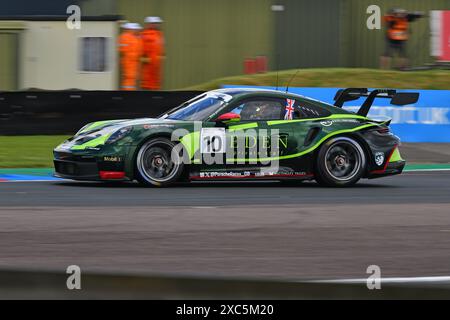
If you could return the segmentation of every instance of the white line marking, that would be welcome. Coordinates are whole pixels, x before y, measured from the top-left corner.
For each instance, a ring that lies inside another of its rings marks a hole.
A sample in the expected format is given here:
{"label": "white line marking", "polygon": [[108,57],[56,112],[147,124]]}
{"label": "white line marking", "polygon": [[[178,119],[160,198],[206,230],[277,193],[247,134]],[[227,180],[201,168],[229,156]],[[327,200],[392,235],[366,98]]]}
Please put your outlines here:
{"label": "white line marking", "polygon": [[406,169],[402,171],[405,172],[418,172],[435,171],[450,171],[450,169],[445,169],[441,168],[443,169]]}
{"label": "white line marking", "polygon": [[[390,277],[392,278],[387,277],[378,279],[371,278],[370,281],[378,280],[382,283],[435,283],[450,282],[450,276],[432,276],[428,277]],[[352,283],[359,284],[359,283],[363,284],[367,283],[367,279],[339,279],[335,280],[318,280],[308,281],[315,283]]]}

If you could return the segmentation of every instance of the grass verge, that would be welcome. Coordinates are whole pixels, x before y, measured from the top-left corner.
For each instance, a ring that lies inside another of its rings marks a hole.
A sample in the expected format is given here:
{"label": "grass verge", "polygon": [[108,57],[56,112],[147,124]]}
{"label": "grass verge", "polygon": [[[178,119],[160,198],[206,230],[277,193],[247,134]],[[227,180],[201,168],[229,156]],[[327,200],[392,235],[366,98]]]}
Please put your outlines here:
{"label": "grass verge", "polygon": [[59,144],[68,138],[68,136],[55,135],[49,136],[43,136],[37,135],[35,136],[0,136],[0,168],[43,168],[52,167],[53,165],[52,158],[53,160],[52,150]]}
{"label": "grass verge", "polygon": [[[450,90],[450,70],[428,70],[422,71],[406,72],[387,70],[348,68],[331,68],[329,69],[301,69],[291,83],[290,87],[358,87],[381,88],[418,89],[435,89]],[[277,76],[276,72],[270,72],[268,73],[253,75],[245,75],[222,78],[186,88],[186,90],[211,90],[219,88],[223,85],[229,84],[238,85],[267,86],[276,86]],[[297,70],[279,71],[279,86],[284,87]]]}

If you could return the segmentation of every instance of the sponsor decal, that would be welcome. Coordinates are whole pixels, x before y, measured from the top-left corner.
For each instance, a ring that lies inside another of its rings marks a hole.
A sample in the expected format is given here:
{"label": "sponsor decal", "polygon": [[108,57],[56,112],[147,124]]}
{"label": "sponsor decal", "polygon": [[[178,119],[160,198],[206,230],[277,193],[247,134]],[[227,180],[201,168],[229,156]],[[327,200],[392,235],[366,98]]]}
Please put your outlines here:
{"label": "sponsor decal", "polygon": [[251,173],[249,172],[200,172],[200,178],[205,178],[224,177],[247,177],[251,176]]}
{"label": "sponsor decal", "polygon": [[243,143],[243,147],[248,148],[254,148],[258,146],[263,149],[267,149],[271,148],[272,144],[271,142],[273,138],[277,139],[278,143],[275,147],[280,146],[284,148],[288,148],[288,136],[284,135],[276,135],[273,137],[266,135],[261,134],[257,136],[248,135],[243,137],[239,141],[238,136],[234,135],[229,135],[229,148],[234,148],[234,149],[238,148],[239,142]]}
{"label": "sponsor decal", "polygon": [[384,162],[384,160],[385,156],[383,152],[379,152],[375,153],[375,159],[374,157],[376,165],[381,166]]}
{"label": "sponsor decal", "polygon": [[333,123],[334,122],[330,120],[328,121],[322,121],[320,122],[322,126],[323,126],[327,127],[332,125]]}
{"label": "sponsor decal", "polygon": [[290,171],[288,172],[278,171],[272,172],[274,171],[265,172],[261,171],[263,172],[258,172],[253,175],[256,177],[291,177],[306,176],[309,175],[305,172]]}
{"label": "sponsor decal", "polygon": [[285,115],[284,119],[287,120],[292,120],[293,118],[294,107],[295,101],[294,99],[286,99]]}
{"label": "sponsor decal", "polygon": [[174,126],[170,124],[144,124],[143,127],[143,129],[151,129],[156,127],[160,127],[173,128]]}
{"label": "sponsor decal", "polygon": [[332,121],[341,123],[358,123],[361,122],[355,119],[336,119]]}
{"label": "sponsor decal", "polygon": [[121,162],[123,161],[122,157],[118,156],[104,156],[103,159],[103,161],[108,162]]}
{"label": "sponsor decal", "polygon": [[[268,172],[263,171],[257,172],[244,171],[240,172],[232,171],[208,171],[206,172],[200,172],[197,178],[254,178],[258,178],[264,177],[271,178],[284,177],[299,177],[310,176],[310,174],[303,172],[292,171],[292,172],[266,171]],[[196,178],[195,174],[192,178]]]}

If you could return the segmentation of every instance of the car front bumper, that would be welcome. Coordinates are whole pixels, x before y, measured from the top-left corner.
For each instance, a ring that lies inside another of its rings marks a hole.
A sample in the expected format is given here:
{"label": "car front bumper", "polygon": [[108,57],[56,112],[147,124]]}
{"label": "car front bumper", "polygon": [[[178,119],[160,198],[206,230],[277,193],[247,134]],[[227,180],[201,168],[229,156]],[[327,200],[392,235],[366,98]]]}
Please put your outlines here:
{"label": "car front bumper", "polygon": [[68,150],[54,150],[54,158],[55,176],[68,179],[90,181],[114,180],[117,181],[127,181],[131,180],[125,175],[125,168],[124,157],[115,155],[108,155],[91,153],[91,154],[85,152],[81,153],[75,153]]}

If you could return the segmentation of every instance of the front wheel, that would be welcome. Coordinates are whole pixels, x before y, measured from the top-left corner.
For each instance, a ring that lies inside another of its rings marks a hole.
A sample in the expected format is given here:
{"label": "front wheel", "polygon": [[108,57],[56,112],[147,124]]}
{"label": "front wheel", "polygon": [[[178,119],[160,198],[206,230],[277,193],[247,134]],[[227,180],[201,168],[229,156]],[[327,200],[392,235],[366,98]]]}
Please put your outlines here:
{"label": "front wheel", "polygon": [[364,172],[366,164],[366,156],[360,144],[352,138],[346,137],[336,137],[323,144],[318,153],[316,160],[315,178],[318,183],[325,186],[343,187],[353,185],[360,179]]}
{"label": "front wheel", "polygon": [[175,151],[176,144],[173,142],[165,138],[156,138],[143,144],[138,153],[136,159],[137,177],[138,181],[144,184],[162,187],[167,186],[177,181],[183,171],[183,164],[179,153]]}

